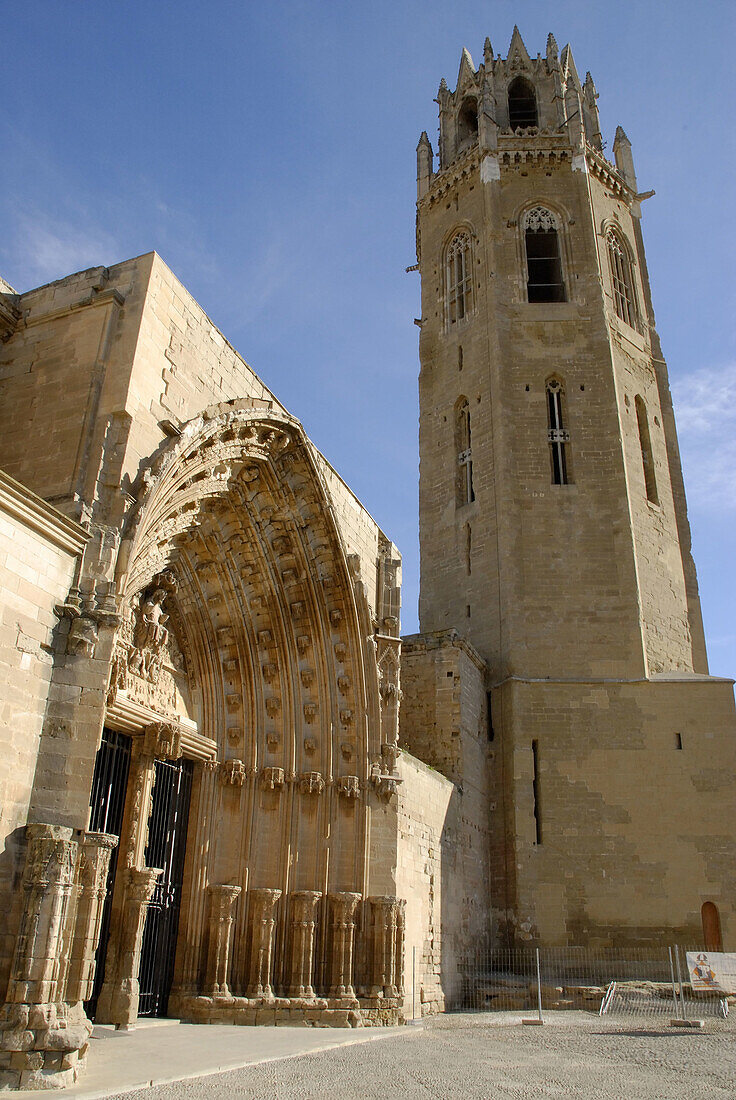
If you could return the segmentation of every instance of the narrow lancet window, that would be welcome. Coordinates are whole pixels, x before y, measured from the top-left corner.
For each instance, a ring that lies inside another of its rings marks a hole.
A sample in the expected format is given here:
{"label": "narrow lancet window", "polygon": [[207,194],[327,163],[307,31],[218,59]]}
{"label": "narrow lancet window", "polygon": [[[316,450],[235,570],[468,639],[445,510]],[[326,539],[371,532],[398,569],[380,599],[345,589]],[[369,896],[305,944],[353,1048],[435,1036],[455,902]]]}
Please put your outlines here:
{"label": "narrow lancet window", "polygon": [[540,797],[539,766],[539,760],[538,741],[533,739],[532,744],[533,784],[532,792],[533,796],[533,813],[535,828],[535,840],[538,845],[542,843],[542,831]]}
{"label": "narrow lancet window", "polygon": [[470,412],[467,399],[461,398],[456,407],[456,419],[455,432],[457,456],[457,501],[458,505],[468,504],[474,500],[473,475],[471,440]]}
{"label": "narrow lancet window", "polygon": [[566,449],[570,438],[569,433],[564,426],[563,417],[563,392],[561,384],[557,379],[549,380],[546,387],[548,415],[548,440],[550,449],[553,484],[567,484],[569,480],[568,473],[568,463]]}
{"label": "narrow lancet window", "polygon": [[536,98],[534,89],[530,82],[523,77],[518,77],[512,81],[508,91],[509,123],[511,130],[516,131],[529,127],[537,127],[538,121]]}
{"label": "narrow lancet window", "polygon": [[608,251],[615,311],[619,318],[632,327],[636,327],[636,311],[631,264],[627,248],[615,230],[611,229],[607,234]]}
{"label": "narrow lancet window", "polygon": [[640,448],[641,452],[647,499],[654,504],[659,504],[656,480],[646,406],[644,400],[640,395],[636,395],[635,402]]}
{"label": "narrow lancet window", "polygon": [[524,231],[527,267],[527,290],[529,302],[565,302],[566,294],[562,270],[557,222],[554,214],[543,207],[536,207],[526,212],[524,219]]}
{"label": "narrow lancet window", "polygon": [[463,231],[455,236],[448,247],[446,259],[446,276],[448,319],[449,323],[453,324],[461,320],[471,312],[472,304],[472,275],[470,237],[468,233]]}

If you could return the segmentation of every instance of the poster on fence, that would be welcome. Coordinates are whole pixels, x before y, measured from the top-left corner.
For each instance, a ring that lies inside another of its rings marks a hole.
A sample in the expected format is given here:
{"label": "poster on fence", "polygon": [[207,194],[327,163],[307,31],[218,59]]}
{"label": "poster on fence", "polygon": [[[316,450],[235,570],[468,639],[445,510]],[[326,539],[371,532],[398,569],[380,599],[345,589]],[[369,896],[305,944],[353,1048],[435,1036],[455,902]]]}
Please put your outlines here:
{"label": "poster on fence", "polygon": [[687,964],[693,990],[710,990],[727,994],[736,993],[736,954],[732,953],[704,952],[686,952]]}

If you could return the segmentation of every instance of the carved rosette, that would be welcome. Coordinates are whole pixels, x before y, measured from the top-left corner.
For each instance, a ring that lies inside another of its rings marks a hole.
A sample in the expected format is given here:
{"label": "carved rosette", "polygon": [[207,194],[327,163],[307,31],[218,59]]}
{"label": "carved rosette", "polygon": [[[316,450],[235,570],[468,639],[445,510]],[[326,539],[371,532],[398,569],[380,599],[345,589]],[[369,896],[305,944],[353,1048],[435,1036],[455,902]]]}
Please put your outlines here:
{"label": "carved rosette", "polygon": [[288,996],[300,998],[314,998],[315,994],[312,981],[314,950],[315,912],[317,903],[322,896],[320,891],[296,891],[291,894],[291,920],[292,932],[291,977]]}
{"label": "carved rosette", "polygon": [[330,963],[330,982],[329,997],[355,999],[355,992],[353,984],[353,968],[355,925],[354,917],[356,908],[361,898],[361,894],[353,892],[337,892],[328,895],[331,915],[332,948]]}
{"label": "carved rosette", "polygon": [[234,904],[241,893],[241,887],[230,885],[211,885],[209,889],[211,902],[209,945],[207,972],[207,983],[212,996],[230,997],[230,992],[228,983],[229,975],[230,937],[233,921]]}
{"label": "carved rosette", "polygon": [[274,909],[281,895],[281,889],[259,888],[249,891],[251,934],[251,952],[247,996],[270,999],[273,995],[272,984],[273,954],[273,936],[275,924]]}

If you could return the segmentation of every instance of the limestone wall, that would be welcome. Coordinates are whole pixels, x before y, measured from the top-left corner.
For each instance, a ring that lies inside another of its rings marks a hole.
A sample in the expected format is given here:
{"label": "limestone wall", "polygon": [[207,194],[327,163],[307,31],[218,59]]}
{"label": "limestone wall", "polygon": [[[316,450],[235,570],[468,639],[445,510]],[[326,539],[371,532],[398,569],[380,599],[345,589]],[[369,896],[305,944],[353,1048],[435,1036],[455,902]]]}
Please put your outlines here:
{"label": "limestone wall", "polygon": [[[51,678],[54,647],[54,630],[58,623],[53,607],[65,600],[87,534],[81,529],[0,471],[0,681],[2,688],[0,703],[0,897],[11,898],[18,853],[16,831],[26,824],[36,768],[42,727]],[[8,958],[11,949],[8,904],[0,906],[0,987],[5,988]]]}
{"label": "limestone wall", "polygon": [[463,992],[463,970],[489,942],[491,905],[488,865],[490,847],[489,822],[488,728],[484,684],[485,666],[476,653],[452,632],[409,636],[402,643],[402,699],[400,717],[400,740],[405,752],[400,765],[406,780],[400,792],[398,887],[407,901],[407,982],[411,972],[411,946],[417,946],[417,1003],[422,1000],[424,1013],[460,1003]]}
{"label": "limestone wall", "polygon": [[[731,681],[692,677],[625,683],[566,683],[510,681],[494,690],[493,835],[493,896],[498,928],[510,921],[509,936],[513,941],[602,945],[660,943],[663,929],[677,942],[698,945],[702,942],[701,906],[711,900],[720,909],[724,944],[732,944],[736,931],[734,901],[736,884],[731,821],[736,810],[734,708]],[[541,838],[537,842],[533,780],[535,751],[538,776],[536,806]]]}

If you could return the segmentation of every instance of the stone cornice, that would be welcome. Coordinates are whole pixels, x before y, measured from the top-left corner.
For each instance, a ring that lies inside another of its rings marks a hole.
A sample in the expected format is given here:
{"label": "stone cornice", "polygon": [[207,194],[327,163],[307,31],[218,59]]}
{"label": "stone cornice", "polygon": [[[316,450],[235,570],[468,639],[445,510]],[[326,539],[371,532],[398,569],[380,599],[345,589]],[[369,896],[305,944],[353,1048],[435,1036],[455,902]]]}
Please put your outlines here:
{"label": "stone cornice", "polygon": [[89,538],[89,533],[78,523],[64,515],[0,469],[0,510],[20,521],[70,554],[81,554]]}
{"label": "stone cornice", "polygon": [[454,629],[402,636],[401,641],[402,655],[409,655],[449,646],[459,649],[466,654],[479,671],[483,672],[487,670],[488,665],[475,648]]}

